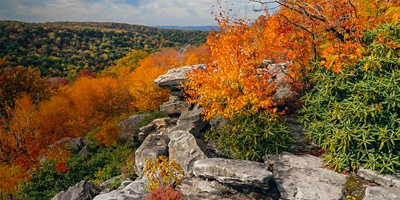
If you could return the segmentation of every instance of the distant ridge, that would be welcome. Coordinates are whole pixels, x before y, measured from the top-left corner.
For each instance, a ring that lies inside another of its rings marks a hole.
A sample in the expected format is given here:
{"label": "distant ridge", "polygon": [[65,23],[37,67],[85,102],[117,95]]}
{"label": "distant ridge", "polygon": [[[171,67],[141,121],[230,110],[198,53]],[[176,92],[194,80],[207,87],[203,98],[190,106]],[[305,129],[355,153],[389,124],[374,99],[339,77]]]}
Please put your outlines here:
{"label": "distant ridge", "polygon": [[153,27],[167,29],[171,29],[188,30],[197,30],[204,31],[217,30],[218,28],[218,26],[155,26]]}
{"label": "distant ridge", "polygon": [[112,65],[114,61],[123,57],[134,50],[141,50],[150,53],[157,52],[164,48],[178,48],[188,44],[197,46],[205,43],[208,35],[208,31],[192,30],[170,29],[151,27],[140,25],[132,25],[124,23],[104,22],[59,22],[29,23],[16,21],[0,20],[0,59],[4,57],[8,57],[8,61],[15,63],[15,66],[19,65],[27,67],[31,66],[40,70],[42,75],[54,77],[74,77],[83,69],[93,72],[98,72]]}

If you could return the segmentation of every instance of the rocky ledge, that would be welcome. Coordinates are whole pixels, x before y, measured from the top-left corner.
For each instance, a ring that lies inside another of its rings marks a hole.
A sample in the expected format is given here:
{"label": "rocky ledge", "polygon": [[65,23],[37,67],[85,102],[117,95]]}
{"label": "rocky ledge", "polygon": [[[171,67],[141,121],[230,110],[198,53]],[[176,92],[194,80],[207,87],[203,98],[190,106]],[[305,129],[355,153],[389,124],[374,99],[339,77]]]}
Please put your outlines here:
{"label": "rocky ledge", "polygon": [[[154,158],[163,155],[175,160],[184,169],[185,177],[178,187],[186,199],[276,199],[305,200],[322,199],[326,200],[333,199],[346,199],[345,186],[347,175],[339,174],[325,167],[322,158],[304,154],[300,151],[310,151],[316,146],[301,138],[304,127],[298,124],[294,118],[288,118],[295,140],[293,144],[293,152],[285,152],[279,155],[265,155],[262,162],[257,162],[227,159],[222,156],[212,143],[204,143],[204,131],[211,127],[226,123],[223,119],[211,122],[204,121],[201,116],[202,107],[187,105],[183,98],[183,93],[181,89],[181,83],[187,81],[186,73],[195,68],[205,68],[204,64],[173,69],[155,80],[155,84],[161,87],[170,89],[170,101],[163,104],[161,108],[169,117],[155,120],[148,125],[138,129],[133,129],[143,116],[133,116],[120,124],[122,137],[141,139],[142,143],[135,153],[135,171],[139,177],[134,181],[124,181],[117,190],[111,191],[104,190],[100,192],[100,188],[90,182],[81,182],[71,188],[66,192],[61,192],[52,199],[92,199],[101,200],[116,199],[120,200],[137,199],[143,199],[147,194],[145,187],[148,181],[143,175],[143,169],[147,158]],[[357,176],[374,183],[374,186],[365,186],[365,199],[400,199],[400,176],[381,175],[375,171],[360,169]],[[285,64],[273,64],[269,62],[264,62],[275,70],[284,71]],[[291,95],[284,90],[278,95]]]}

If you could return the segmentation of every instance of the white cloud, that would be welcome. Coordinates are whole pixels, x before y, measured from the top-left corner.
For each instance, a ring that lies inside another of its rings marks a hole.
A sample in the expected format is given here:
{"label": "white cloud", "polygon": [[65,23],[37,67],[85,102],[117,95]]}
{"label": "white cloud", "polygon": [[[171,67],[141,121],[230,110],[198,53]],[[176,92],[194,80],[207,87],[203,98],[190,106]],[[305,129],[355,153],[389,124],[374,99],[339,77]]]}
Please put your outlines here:
{"label": "white cloud", "polygon": [[[32,21],[96,21],[119,22],[134,24],[152,25],[179,25],[183,26],[194,25],[215,25],[214,18],[211,14],[213,4],[216,4],[216,0],[160,0],[154,1],[134,0],[63,0],[15,0],[11,1],[7,0],[0,0],[0,13],[5,13],[0,15],[0,19],[11,19],[31,22]],[[255,15],[248,3],[246,0],[232,0],[228,2],[235,5],[235,10],[240,10],[242,16],[246,15],[251,18]],[[14,11],[3,12],[2,9],[10,9]]]}

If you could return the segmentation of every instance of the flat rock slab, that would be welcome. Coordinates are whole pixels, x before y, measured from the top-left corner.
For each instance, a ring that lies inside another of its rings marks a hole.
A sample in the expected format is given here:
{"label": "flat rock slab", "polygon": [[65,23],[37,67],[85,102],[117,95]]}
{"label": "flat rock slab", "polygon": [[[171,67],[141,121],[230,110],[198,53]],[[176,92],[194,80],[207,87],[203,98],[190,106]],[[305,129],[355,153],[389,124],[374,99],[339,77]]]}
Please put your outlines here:
{"label": "flat rock slab", "polygon": [[400,190],[400,177],[399,175],[379,174],[379,172],[377,171],[373,171],[369,169],[360,168],[358,172],[357,171],[357,175],[369,181],[374,182],[386,187],[398,187],[399,192]]}
{"label": "flat rock slab", "polygon": [[269,189],[269,182],[273,177],[272,173],[267,170],[267,166],[262,163],[252,161],[236,160],[227,159],[219,158],[211,158],[209,159],[205,159],[197,160],[194,164],[193,174],[198,177],[214,179],[222,183],[233,185],[238,185],[258,188],[265,189]]}
{"label": "flat rock slab", "polygon": [[275,162],[273,169],[275,181],[283,199],[298,200],[322,199],[327,200],[345,199],[345,195],[343,190],[343,186],[346,181],[346,177],[343,175],[330,170],[323,168],[323,162],[321,158],[309,155],[301,155],[301,156],[284,153],[278,157],[278,158]]}
{"label": "flat rock slab", "polygon": [[162,88],[171,89],[181,88],[180,87],[182,82],[186,82],[188,79],[186,74],[191,70],[194,69],[201,68],[205,68],[206,66],[202,64],[199,65],[187,66],[185,66],[180,68],[176,68],[170,69],[167,73],[160,76],[154,80],[154,84]]}
{"label": "flat rock slab", "polygon": [[197,199],[218,200],[233,200],[231,199],[244,200],[249,199],[244,195],[240,194],[236,191],[228,187],[223,185],[217,181],[207,181],[197,177],[187,177],[182,180],[182,184],[179,187],[185,199],[193,199],[199,200]]}
{"label": "flat rock slab", "polygon": [[93,200],[135,200],[144,199],[148,192],[145,186],[148,182],[148,180],[146,179],[139,179],[131,183],[122,189],[120,190],[115,190],[105,194],[101,194],[95,197]]}
{"label": "flat rock slab", "polygon": [[400,199],[400,190],[399,188],[391,187],[367,187],[366,190],[364,198],[364,200],[395,200]]}

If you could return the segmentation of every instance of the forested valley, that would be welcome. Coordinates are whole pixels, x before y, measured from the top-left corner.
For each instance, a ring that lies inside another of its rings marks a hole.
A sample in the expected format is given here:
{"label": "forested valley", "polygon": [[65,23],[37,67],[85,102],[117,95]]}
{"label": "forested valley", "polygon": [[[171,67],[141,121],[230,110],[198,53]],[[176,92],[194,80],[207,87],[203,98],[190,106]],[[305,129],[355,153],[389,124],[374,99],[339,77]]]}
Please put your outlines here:
{"label": "forested valley", "polygon": [[125,56],[125,55],[133,50],[142,50],[149,53],[153,53],[159,51],[164,48],[175,48],[187,45],[199,45],[205,42],[208,32],[204,31],[198,31],[156,28],[139,25],[133,25],[118,23],[80,22],[28,23],[13,21],[0,21],[0,58],[7,56],[9,61],[12,61],[16,65],[31,66],[40,70],[42,75],[73,78],[82,70],[88,70],[92,72],[96,72],[104,69],[112,65],[114,61]]}

